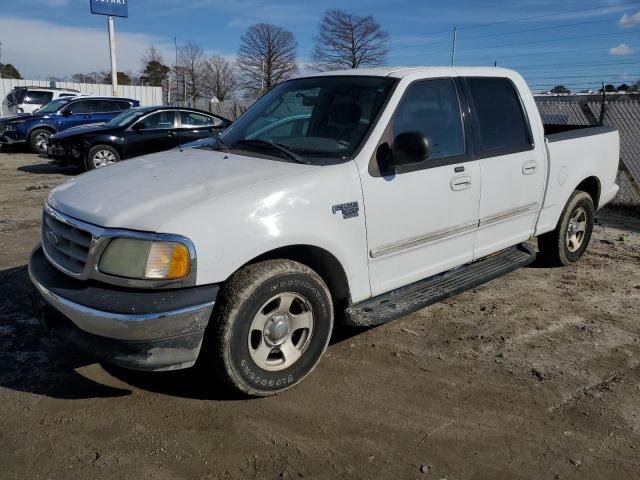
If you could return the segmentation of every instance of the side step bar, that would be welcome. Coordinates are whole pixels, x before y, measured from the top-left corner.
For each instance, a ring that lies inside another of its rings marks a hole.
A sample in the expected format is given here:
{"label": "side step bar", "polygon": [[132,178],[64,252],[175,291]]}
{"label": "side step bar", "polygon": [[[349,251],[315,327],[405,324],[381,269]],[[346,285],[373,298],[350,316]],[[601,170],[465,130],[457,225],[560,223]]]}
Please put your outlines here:
{"label": "side step bar", "polygon": [[347,308],[345,324],[355,326],[373,326],[385,323],[417,311],[451,296],[476,287],[531,263],[535,260],[536,254],[533,248],[523,243],[505,250],[499,253],[449,271],[428,278],[370,299]]}

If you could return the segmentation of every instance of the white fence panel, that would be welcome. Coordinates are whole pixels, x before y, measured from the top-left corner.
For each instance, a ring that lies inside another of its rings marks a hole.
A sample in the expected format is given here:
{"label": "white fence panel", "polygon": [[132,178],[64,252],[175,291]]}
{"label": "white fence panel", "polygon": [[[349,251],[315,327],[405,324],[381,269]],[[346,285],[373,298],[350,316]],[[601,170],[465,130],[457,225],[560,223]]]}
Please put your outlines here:
{"label": "white fence panel", "polygon": [[[119,92],[119,96],[139,100],[142,106],[163,105],[163,95],[161,87],[134,86],[120,85],[118,88]],[[103,84],[92,84],[69,82],[53,82],[56,88],[74,89],[85,95],[106,96],[112,96],[111,85]],[[4,115],[2,103],[13,88],[21,86],[31,87],[29,86],[49,88],[52,82],[39,80],[28,80],[0,79],[0,116]]]}

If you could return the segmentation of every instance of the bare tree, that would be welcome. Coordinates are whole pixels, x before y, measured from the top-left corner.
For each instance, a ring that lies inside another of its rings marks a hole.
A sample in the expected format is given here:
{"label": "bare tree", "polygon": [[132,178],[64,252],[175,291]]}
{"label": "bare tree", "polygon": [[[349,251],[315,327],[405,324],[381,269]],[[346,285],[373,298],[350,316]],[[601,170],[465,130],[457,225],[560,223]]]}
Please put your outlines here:
{"label": "bare tree", "polygon": [[315,43],[311,57],[313,64],[312,68],[319,70],[353,69],[366,66],[368,67],[384,65],[388,51],[389,36],[371,16],[362,17],[339,10],[331,10],[326,12],[320,26],[319,33],[314,39]]}
{"label": "bare tree", "polygon": [[202,80],[203,70],[205,61],[203,48],[193,42],[189,42],[179,49],[179,66],[176,68],[181,72],[184,84],[185,97],[194,105],[196,101],[204,92],[204,84]]}
{"label": "bare tree", "polygon": [[236,85],[236,76],[234,70],[233,64],[219,55],[213,55],[206,61],[204,69],[204,77],[208,91],[220,101],[224,101]]}
{"label": "bare tree", "polygon": [[268,90],[278,83],[291,77],[298,69],[295,57],[295,52],[297,45],[292,33],[280,27],[265,23],[259,23],[250,26],[241,39],[241,44],[237,59],[237,68],[240,74],[240,85],[252,94],[260,94]]}
{"label": "bare tree", "polygon": [[150,45],[147,49],[143,55],[141,60],[143,67],[147,65],[151,62],[163,63],[163,57],[161,52],[154,45]]}

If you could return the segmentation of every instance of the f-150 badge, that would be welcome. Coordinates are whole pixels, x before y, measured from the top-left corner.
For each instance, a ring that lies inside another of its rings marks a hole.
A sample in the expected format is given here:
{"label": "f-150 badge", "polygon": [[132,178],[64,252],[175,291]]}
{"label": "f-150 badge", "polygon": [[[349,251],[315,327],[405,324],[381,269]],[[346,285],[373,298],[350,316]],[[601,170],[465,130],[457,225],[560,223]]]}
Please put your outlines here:
{"label": "f-150 badge", "polygon": [[332,208],[333,214],[336,214],[338,212],[342,212],[343,219],[353,218],[359,216],[359,206],[358,202],[352,202],[348,203],[335,205]]}

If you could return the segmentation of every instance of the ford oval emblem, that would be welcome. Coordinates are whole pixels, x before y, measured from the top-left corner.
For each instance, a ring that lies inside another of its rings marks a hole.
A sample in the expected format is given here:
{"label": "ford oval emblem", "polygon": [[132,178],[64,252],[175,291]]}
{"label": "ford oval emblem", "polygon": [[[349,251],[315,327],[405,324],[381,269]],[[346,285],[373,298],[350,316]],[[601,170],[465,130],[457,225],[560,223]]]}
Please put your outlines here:
{"label": "ford oval emblem", "polygon": [[59,242],[59,240],[56,234],[52,231],[48,231],[46,234],[46,237],[47,239],[52,245],[57,246],[58,246]]}

